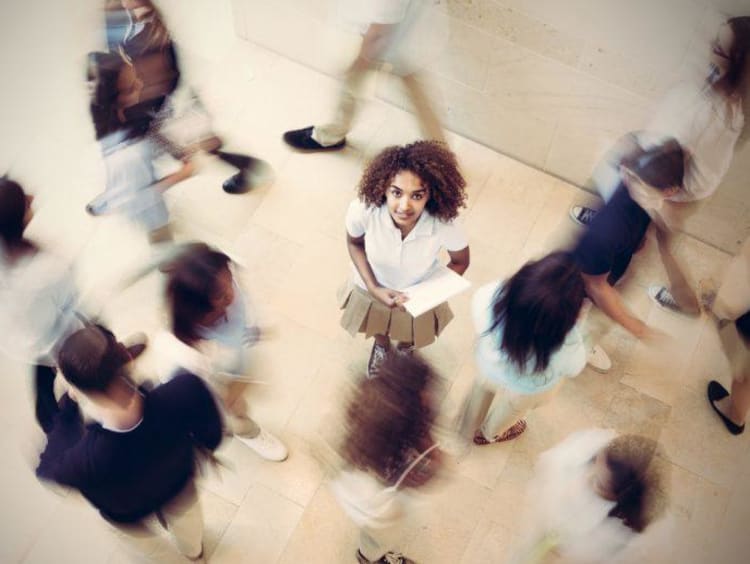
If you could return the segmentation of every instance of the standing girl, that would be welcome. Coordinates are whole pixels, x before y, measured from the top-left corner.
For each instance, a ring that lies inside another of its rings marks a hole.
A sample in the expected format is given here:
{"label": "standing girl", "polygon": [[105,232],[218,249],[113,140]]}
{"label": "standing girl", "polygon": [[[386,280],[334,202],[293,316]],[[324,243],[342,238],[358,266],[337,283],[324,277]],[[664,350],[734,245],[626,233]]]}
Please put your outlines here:
{"label": "standing girl", "polygon": [[352,279],[343,292],[341,306],[345,310],[340,324],[353,336],[359,331],[375,340],[368,365],[368,375],[372,375],[389,350],[393,339],[404,352],[431,344],[454,316],[445,302],[415,318],[402,307],[408,297],[402,290],[427,279],[440,268],[439,253],[444,248],[450,257],[447,267],[462,275],[469,266],[469,246],[464,232],[455,222],[459,209],[466,204],[465,181],[458,169],[455,155],[442,143],[434,141],[418,141],[405,146],[393,146],[385,149],[367,166],[359,185],[359,199],[351,203],[346,214],[347,246],[354,267]]}
{"label": "standing girl", "polygon": [[259,335],[258,327],[247,323],[246,298],[235,280],[232,270],[232,264],[228,256],[203,244],[193,244],[167,268],[166,296],[172,332],[160,334],[155,343],[159,358],[161,380],[169,380],[183,368],[208,380],[223,405],[230,430],[235,437],[266,460],[281,461],[287,458],[287,449],[280,440],[262,428],[249,417],[245,394],[249,385],[247,377],[248,367],[247,356],[248,348],[257,342]]}

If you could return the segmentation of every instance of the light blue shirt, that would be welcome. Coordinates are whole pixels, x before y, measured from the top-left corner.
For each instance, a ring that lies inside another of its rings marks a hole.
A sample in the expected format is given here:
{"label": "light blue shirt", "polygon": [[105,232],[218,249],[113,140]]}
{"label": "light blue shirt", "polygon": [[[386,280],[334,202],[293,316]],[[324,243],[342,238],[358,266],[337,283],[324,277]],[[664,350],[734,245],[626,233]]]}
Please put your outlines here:
{"label": "light blue shirt", "polygon": [[528,362],[525,371],[520,371],[517,367],[500,348],[503,334],[503,326],[498,326],[490,333],[486,333],[492,324],[492,309],[494,296],[502,281],[496,281],[481,287],[475,292],[472,302],[472,316],[478,337],[475,352],[475,357],[481,376],[489,385],[505,389],[521,394],[535,394],[551,389],[563,378],[577,376],[586,365],[586,352],[581,332],[577,326],[573,327],[558,350],[553,353],[546,369],[538,373],[533,370],[534,362]]}

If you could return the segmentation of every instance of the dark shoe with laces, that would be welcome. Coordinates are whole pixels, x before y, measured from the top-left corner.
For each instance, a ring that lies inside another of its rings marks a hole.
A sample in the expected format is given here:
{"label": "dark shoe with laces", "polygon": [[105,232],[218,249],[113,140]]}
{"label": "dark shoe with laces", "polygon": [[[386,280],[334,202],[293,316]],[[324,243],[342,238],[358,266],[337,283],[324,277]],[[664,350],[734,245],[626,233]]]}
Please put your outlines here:
{"label": "dark shoe with laces", "polygon": [[376,377],[380,366],[388,354],[390,347],[385,347],[379,344],[375,341],[368,361],[367,374],[368,379]]}
{"label": "dark shoe with laces", "polygon": [[253,157],[248,157],[249,165],[227,179],[222,185],[224,191],[231,194],[244,194],[263,183],[271,169],[270,165],[266,161]]}
{"label": "dark shoe with laces", "polygon": [[333,145],[322,145],[313,138],[313,132],[314,126],[310,126],[302,129],[288,131],[283,134],[283,139],[287,144],[296,149],[302,151],[314,152],[331,151],[342,149],[346,143],[345,138]]}
{"label": "dark shoe with laces", "polygon": [[356,556],[358,564],[416,564],[415,561],[395,551],[389,551],[383,555],[380,559],[372,561],[368,559],[357,549]]}
{"label": "dark shoe with laces", "polygon": [[709,382],[707,389],[707,394],[709,402],[714,410],[721,419],[729,432],[734,435],[738,435],[744,432],[745,425],[738,425],[721,412],[714,403],[729,396],[729,392],[718,382],[713,380]]}
{"label": "dark shoe with laces", "polygon": [[569,214],[572,220],[580,225],[584,226],[588,226],[593,220],[597,213],[597,211],[591,208],[583,206],[572,206],[569,211]]}
{"label": "dark shoe with laces", "polygon": [[670,312],[695,317],[699,316],[701,312],[691,313],[681,308],[671,293],[666,287],[657,285],[651,285],[647,291],[649,296],[658,306]]}

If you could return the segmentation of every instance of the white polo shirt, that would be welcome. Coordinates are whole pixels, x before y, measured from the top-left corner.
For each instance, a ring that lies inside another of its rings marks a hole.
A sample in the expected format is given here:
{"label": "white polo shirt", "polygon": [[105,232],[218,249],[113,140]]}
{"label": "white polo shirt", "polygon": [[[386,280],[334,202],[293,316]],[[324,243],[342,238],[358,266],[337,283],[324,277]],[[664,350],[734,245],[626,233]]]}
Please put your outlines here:
{"label": "white polo shirt", "polygon": [[[367,205],[359,200],[355,200],[349,205],[346,215],[346,230],[351,237],[364,237],[367,257],[376,279],[383,287],[400,290],[425,280],[440,265],[439,254],[443,248],[451,252],[463,250],[468,246],[468,240],[462,228],[454,222],[444,222],[432,216],[425,210],[408,236],[402,240],[400,231],[391,218],[386,205],[376,207]],[[354,266],[353,277],[356,284],[365,289],[365,284]]]}

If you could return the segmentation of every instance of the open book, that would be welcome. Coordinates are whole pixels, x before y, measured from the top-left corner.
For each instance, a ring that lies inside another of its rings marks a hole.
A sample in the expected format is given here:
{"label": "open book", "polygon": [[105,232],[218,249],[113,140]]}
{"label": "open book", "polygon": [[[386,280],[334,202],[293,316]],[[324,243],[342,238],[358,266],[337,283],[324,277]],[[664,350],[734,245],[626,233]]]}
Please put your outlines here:
{"label": "open book", "polygon": [[401,290],[410,297],[403,305],[412,316],[416,317],[444,302],[450,298],[466,290],[471,286],[470,282],[447,267],[442,266],[433,273],[430,277],[419,283]]}

